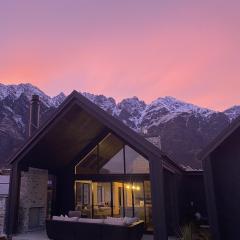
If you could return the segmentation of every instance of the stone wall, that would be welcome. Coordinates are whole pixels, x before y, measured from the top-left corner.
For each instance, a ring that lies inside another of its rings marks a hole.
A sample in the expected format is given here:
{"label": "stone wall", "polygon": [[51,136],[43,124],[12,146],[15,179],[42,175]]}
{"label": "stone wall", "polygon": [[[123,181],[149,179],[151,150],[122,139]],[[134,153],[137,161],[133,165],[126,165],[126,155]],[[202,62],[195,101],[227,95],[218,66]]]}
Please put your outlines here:
{"label": "stone wall", "polygon": [[5,227],[6,209],[7,203],[7,198],[8,200],[7,196],[0,196],[0,235],[4,233]]}
{"label": "stone wall", "polygon": [[47,197],[48,177],[48,173],[46,170],[42,170],[33,168],[30,168],[28,172],[21,172],[21,180],[19,206],[19,227],[18,232],[27,232],[32,230],[41,229],[45,228],[45,223],[47,207]]}

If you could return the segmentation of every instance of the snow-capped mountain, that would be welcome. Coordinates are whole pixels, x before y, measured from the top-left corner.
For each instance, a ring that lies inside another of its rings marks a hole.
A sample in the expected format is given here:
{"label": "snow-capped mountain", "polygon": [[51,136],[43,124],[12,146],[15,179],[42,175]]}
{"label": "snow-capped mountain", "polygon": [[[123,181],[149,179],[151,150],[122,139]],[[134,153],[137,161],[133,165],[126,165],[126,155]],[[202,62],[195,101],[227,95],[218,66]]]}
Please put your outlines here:
{"label": "snow-capped mountain", "polygon": [[[131,128],[147,138],[151,142],[162,149],[168,156],[178,163],[187,166],[195,168],[201,168],[201,164],[197,158],[197,154],[214,138],[219,134],[221,130],[228,126],[230,122],[240,114],[240,107],[234,107],[223,112],[216,112],[209,109],[202,108],[176,99],[172,97],[167,97],[159,98],[149,104],[135,97],[125,99],[118,103],[113,98],[102,95],[96,95],[88,93],[81,93],[86,97],[110,114],[122,121]],[[66,97],[63,93],[53,97],[48,96],[42,91],[36,87],[30,84],[8,85],[0,84],[0,163],[3,163],[9,156],[11,152],[16,150],[24,141],[27,137],[29,113],[29,104],[32,94],[39,94],[41,101],[41,123],[52,114],[53,110],[57,108]]]}
{"label": "snow-capped mountain", "polygon": [[240,117],[240,106],[234,106],[230,108],[224,111],[224,112],[228,117],[230,120],[231,121],[235,120],[239,115]]}
{"label": "snow-capped mountain", "polygon": [[33,94],[39,95],[43,104],[44,104],[48,107],[58,107],[65,98],[66,96],[62,93],[52,98],[47,95],[42,91],[36,87],[28,83],[27,84],[11,85],[5,85],[0,83],[0,100],[3,100],[8,97],[8,98],[12,98],[14,100],[20,99],[21,95],[24,95],[30,100]]}

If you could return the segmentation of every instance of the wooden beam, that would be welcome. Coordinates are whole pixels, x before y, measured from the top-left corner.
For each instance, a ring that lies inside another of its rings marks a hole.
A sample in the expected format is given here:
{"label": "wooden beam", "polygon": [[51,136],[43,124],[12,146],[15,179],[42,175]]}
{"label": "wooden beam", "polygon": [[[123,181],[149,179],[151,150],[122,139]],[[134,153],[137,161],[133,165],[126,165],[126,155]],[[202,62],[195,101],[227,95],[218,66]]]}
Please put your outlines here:
{"label": "wooden beam", "polygon": [[167,229],[165,213],[164,194],[164,182],[163,171],[162,160],[159,156],[159,158],[152,156],[148,158],[149,162],[150,171],[151,191],[152,203],[152,207],[153,211],[152,211],[154,230],[154,240],[167,240],[168,238],[167,233]]}
{"label": "wooden beam", "polygon": [[14,163],[12,166],[10,178],[9,195],[7,212],[6,231],[8,237],[17,232],[18,215],[19,201],[20,186],[21,178],[21,171],[20,167],[18,163]]}

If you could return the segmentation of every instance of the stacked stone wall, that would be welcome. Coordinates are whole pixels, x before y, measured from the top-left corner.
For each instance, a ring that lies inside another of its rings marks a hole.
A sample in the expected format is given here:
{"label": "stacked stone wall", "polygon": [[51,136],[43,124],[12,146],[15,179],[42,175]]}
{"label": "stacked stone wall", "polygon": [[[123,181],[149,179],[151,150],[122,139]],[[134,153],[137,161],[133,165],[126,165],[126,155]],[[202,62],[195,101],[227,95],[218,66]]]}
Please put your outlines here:
{"label": "stacked stone wall", "polygon": [[8,200],[7,196],[0,196],[0,235],[4,233],[5,229],[6,214],[7,200]]}
{"label": "stacked stone wall", "polygon": [[[48,171],[32,168],[30,168],[28,172],[22,172],[21,175],[20,198],[19,201],[19,232],[27,232],[32,230],[41,229],[45,228],[45,223],[47,208],[47,198],[48,176]],[[32,221],[36,222],[36,218],[38,218],[38,224],[34,226]],[[35,221],[33,217],[34,213],[36,216]]]}

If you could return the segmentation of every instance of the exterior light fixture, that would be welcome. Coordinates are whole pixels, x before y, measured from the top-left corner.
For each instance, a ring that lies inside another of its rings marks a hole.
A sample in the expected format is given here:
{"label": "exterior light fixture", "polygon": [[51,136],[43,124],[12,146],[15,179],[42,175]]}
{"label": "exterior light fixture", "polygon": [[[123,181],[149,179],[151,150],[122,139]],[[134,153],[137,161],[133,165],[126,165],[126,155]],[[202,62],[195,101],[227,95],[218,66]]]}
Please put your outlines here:
{"label": "exterior light fixture", "polygon": [[136,188],[137,191],[140,191],[140,187],[138,185]]}

